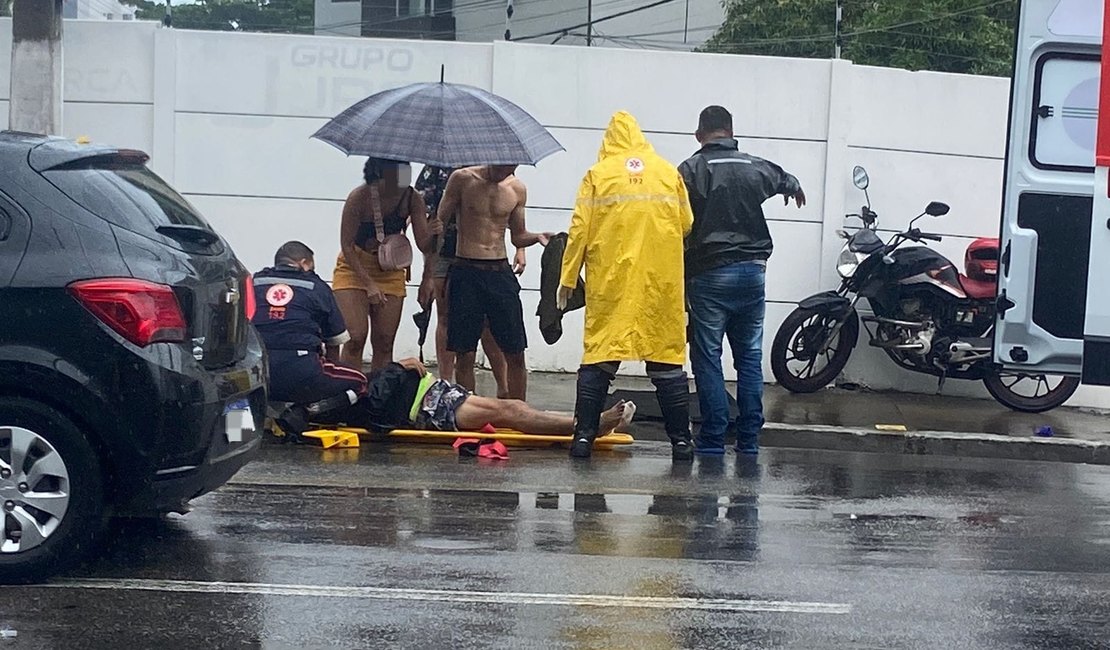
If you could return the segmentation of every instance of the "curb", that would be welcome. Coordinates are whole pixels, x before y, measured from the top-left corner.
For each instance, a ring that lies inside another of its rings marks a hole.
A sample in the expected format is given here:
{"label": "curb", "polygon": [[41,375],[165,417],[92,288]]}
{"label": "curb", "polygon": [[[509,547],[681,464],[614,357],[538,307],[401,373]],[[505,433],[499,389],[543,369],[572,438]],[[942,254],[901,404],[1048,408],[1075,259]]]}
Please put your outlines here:
{"label": "curb", "polygon": [[1110,443],[1068,438],[1045,438],[976,433],[931,431],[887,432],[868,429],[817,425],[795,425],[776,423],[766,423],[760,437],[760,446],[874,453],[953,456],[1032,461],[1043,461],[1110,465]]}

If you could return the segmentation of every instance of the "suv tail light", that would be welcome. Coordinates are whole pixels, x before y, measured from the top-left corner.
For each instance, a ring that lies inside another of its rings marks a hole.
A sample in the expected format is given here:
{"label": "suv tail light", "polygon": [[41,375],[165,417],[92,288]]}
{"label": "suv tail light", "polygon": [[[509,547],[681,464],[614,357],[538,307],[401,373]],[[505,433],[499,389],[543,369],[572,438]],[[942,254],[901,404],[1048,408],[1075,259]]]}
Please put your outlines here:
{"label": "suv tail light", "polygon": [[172,289],[168,286],[135,279],[98,279],[76,282],[68,286],[69,292],[87,309],[103,322],[129,341],[141,347],[158,342],[181,342],[185,339],[186,322],[177,298]]}

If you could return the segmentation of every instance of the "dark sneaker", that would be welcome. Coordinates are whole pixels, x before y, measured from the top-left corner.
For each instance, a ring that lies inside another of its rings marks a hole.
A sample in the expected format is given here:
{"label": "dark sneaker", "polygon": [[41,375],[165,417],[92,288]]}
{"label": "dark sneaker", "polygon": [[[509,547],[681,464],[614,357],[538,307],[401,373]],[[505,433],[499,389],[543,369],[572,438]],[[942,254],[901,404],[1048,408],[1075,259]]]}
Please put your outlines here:
{"label": "dark sneaker", "polygon": [[298,444],[304,444],[305,440],[301,434],[309,429],[308,416],[303,407],[295,406],[291,406],[284,411],[273,420],[284,436],[281,437],[283,442]]}
{"label": "dark sneaker", "polygon": [[582,459],[591,458],[593,443],[589,438],[580,437],[575,439],[572,444],[570,450],[570,456],[573,458],[578,458]]}
{"label": "dark sneaker", "polygon": [[759,451],[759,445],[760,435],[757,433],[752,435],[737,435],[735,450],[737,454],[748,455],[758,455]]}
{"label": "dark sneaker", "polygon": [[676,462],[688,462],[693,460],[694,454],[693,444],[690,441],[684,440],[672,444],[672,460]]}

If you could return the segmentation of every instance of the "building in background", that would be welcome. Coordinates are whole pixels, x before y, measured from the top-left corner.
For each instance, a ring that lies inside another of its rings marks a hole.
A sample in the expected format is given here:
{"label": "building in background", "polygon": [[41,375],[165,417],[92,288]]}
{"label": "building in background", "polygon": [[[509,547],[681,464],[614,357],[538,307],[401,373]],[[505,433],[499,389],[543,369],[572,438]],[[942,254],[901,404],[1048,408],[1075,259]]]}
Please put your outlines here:
{"label": "building in background", "polygon": [[[456,40],[456,32],[453,5],[466,4],[457,0],[315,0],[315,33],[319,35],[343,35],[394,38],[405,38],[443,40]],[[471,0],[479,4],[492,5],[498,3],[504,16],[504,0]]]}
{"label": "building in background", "polygon": [[63,18],[71,19],[122,20],[134,20],[136,9],[132,6],[123,4],[115,0],[63,0]]}
{"label": "building in background", "polygon": [[[513,41],[636,48],[688,50],[696,48],[716,32],[724,20],[724,10],[720,0],[674,0],[664,3],[636,0],[514,0],[514,13],[509,25]],[[505,2],[491,2],[480,0],[456,0],[457,40],[474,41],[490,41],[504,38],[505,24]]]}
{"label": "building in background", "polygon": [[[721,0],[671,0],[663,2],[640,0],[513,0],[514,14],[508,25],[513,41],[635,48],[691,50],[705,42],[720,26],[725,18]],[[487,42],[505,39],[507,0],[316,0],[316,33],[320,35],[341,35]]]}
{"label": "building in background", "polygon": [[361,36],[362,8],[361,0],[315,0],[315,34],[326,36]]}

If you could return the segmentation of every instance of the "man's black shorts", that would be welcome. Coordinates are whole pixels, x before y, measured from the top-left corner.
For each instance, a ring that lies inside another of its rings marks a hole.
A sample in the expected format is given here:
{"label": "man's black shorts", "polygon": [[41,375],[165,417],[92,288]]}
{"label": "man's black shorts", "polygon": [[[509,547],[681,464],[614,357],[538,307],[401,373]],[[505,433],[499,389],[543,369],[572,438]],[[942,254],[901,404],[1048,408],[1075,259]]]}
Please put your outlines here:
{"label": "man's black shorts", "polygon": [[507,260],[478,260],[456,258],[448,273],[447,292],[449,308],[447,350],[457,353],[468,353],[476,351],[486,319],[494,338],[505,354],[520,354],[527,346],[519,283]]}

